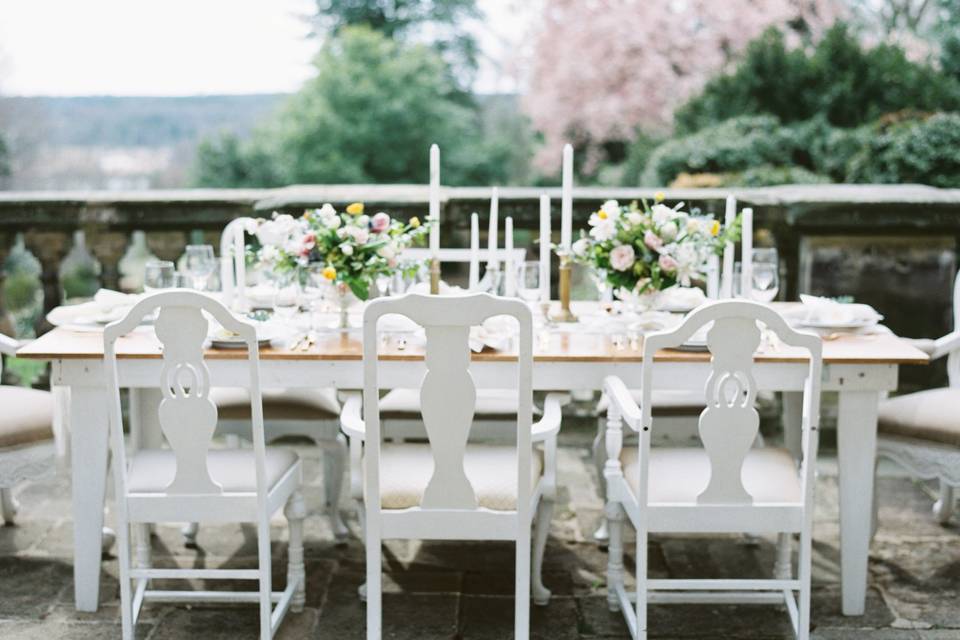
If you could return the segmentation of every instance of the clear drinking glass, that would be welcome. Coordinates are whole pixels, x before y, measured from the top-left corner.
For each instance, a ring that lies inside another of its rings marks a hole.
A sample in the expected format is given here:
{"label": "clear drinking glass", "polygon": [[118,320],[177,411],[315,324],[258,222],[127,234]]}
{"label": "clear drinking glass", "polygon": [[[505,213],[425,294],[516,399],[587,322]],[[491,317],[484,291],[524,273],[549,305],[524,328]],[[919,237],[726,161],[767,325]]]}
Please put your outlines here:
{"label": "clear drinking glass", "polygon": [[170,261],[156,260],[149,260],[144,267],[144,293],[151,293],[160,290],[173,288],[177,286],[177,276],[174,263]]}
{"label": "clear drinking glass", "polygon": [[607,279],[607,271],[604,269],[595,269],[590,270],[590,275],[597,289],[600,302],[610,302],[612,299],[612,290]]}
{"label": "clear drinking glass", "polygon": [[316,316],[323,311],[324,299],[330,284],[323,274],[324,264],[311,264],[306,267],[306,276],[303,282],[302,297],[310,314],[310,326],[311,330],[316,329]]}
{"label": "clear drinking glass", "polygon": [[752,264],[771,264],[775,266],[778,265],[778,253],[776,248],[754,248],[751,255],[752,259]]}
{"label": "clear drinking glass", "polygon": [[771,302],[776,298],[779,290],[779,279],[777,265],[768,263],[752,264],[752,278],[751,297],[755,300],[763,302]]}
{"label": "clear drinking glass", "polygon": [[527,261],[519,265],[518,270],[518,274],[517,291],[520,298],[531,304],[537,302],[540,297],[540,264],[536,261]]}
{"label": "clear drinking glass", "polygon": [[214,251],[212,245],[187,245],[185,255],[184,268],[191,281],[193,288],[201,291],[205,289],[209,278],[213,273],[217,267],[217,262],[214,255]]}
{"label": "clear drinking glass", "polygon": [[274,315],[278,320],[289,321],[293,319],[299,309],[301,292],[298,275],[295,271],[277,276],[275,283],[275,288],[273,296],[273,307]]}

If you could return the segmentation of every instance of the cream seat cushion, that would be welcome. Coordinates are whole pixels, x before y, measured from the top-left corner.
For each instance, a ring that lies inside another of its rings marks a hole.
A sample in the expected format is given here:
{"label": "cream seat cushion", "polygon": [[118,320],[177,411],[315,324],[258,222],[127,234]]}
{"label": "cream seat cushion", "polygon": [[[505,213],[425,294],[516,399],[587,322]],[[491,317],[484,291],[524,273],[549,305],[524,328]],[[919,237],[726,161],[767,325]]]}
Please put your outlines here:
{"label": "cream seat cushion", "polygon": [[[654,415],[658,416],[679,415],[699,415],[705,406],[704,392],[700,391],[672,390],[654,390],[651,395]],[[609,398],[604,393],[597,404],[597,411],[603,415],[609,406]],[[641,404],[642,394],[640,390],[631,390],[631,394],[638,406]]]}
{"label": "cream seat cushion", "polygon": [[[299,388],[295,389],[264,389],[262,392],[264,420],[311,420],[332,419],[339,416],[340,408],[335,389],[329,388]],[[209,397],[217,406],[219,418],[227,420],[251,420],[251,415],[248,390],[244,388],[230,387],[215,387],[210,390]]]}
{"label": "cream seat cushion", "polygon": [[[220,485],[226,493],[256,493],[255,455],[252,450],[229,449],[210,451],[207,459],[211,478]],[[163,493],[174,478],[176,466],[175,455],[171,450],[144,450],[134,453],[131,459],[127,485],[129,493]],[[269,489],[273,488],[276,484],[298,460],[297,454],[289,449],[268,447],[265,454],[266,479]]]}
{"label": "cream seat cushion", "polygon": [[880,405],[878,416],[878,431],[882,434],[929,441],[960,448],[960,389],[952,388],[939,388],[912,393],[885,400]]}
{"label": "cream seat cushion", "polygon": [[[707,486],[710,476],[710,462],[705,450],[700,447],[678,448],[657,448],[650,448],[648,499],[650,504],[675,503],[696,503],[697,497]],[[797,467],[790,453],[783,449],[773,448],[751,449],[744,461],[741,477],[746,490],[754,499],[754,504],[771,503],[802,503],[801,485]],[[625,477],[635,495],[638,489],[639,471],[637,446],[628,446],[621,452],[621,460]]]}
{"label": "cream seat cushion", "polygon": [[[475,418],[489,417],[516,417],[518,402],[518,394],[517,390],[501,389],[477,389],[477,396],[475,408]],[[411,414],[420,415],[420,389],[394,389],[385,394],[379,403],[380,417],[384,419],[407,417]],[[534,414],[539,415],[539,410],[534,405]]]}
{"label": "cream seat cushion", "polygon": [[5,385],[0,387],[0,406],[2,410],[0,417],[0,449],[18,447],[53,440],[52,426],[54,409],[53,395],[49,392],[27,388]]}
{"label": "cream seat cushion", "polygon": [[[403,443],[399,444],[384,444],[381,449],[380,478],[382,509],[402,509],[419,506],[424,491],[433,473],[433,457],[428,443]],[[480,507],[495,510],[515,510],[517,505],[516,470],[516,446],[480,445],[470,444],[467,448],[464,460],[464,469],[476,495]],[[531,467],[531,490],[535,487],[542,474],[543,464],[539,451],[533,451]]]}

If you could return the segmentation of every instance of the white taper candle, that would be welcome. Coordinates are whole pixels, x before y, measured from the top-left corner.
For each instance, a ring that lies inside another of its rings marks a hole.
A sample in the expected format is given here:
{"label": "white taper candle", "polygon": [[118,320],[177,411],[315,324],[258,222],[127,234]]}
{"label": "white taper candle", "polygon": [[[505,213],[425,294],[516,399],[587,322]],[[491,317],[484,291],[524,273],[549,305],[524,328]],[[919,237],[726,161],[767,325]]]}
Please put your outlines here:
{"label": "white taper candle", "polygon": [[573,177],[573,148],[569,143],[563,146],[562,167],[561,219],[561,246],[564,251],[569,251],[572,243],[572,199]]}
{"label": "white taper candle", "polygon": [[753,221],[753,212],[752,208],[744,208],[742,212],[741,229],[741,288],[742,296],[748,298],[752,298],[752,265]]}
{"label": "white taper candle", "polygon": [[490,214],[488,238],[488,248],[489,252],[488,263],[488,267],[499,268],[499,263],[497,254],[498,242],[498,191],[497,187],[493,187],[490,208]]}
{"label": "white taper candle", "polygon": [[428,215],[432,225],[430,231],[430,247],[431,257],[435,259],[439,259],[440,237],[440,206],[439,197],[440,175],[440,152],[437,143],[430,146],[430,156],[429,211]]}
{"label": "white taper candle", "polygon": [[[735,257],[734,252],[734,242],[728,241],[725,246],[723,257],[723,266],[720,295],[721,299],[727,299],[733,297],[733,270]],[[726,228],[733,224],[736,216],[736,199],[731,194],[726,200],[725,223]]]}
{"label": "white taper candle", "polygon": [[504,231],[505,233],[504,247],[505,251],[504,270],[504,295],[510,297],[515,296],[515,267],[512,256],[514,248],[513,227],[513,221],[511,216],[505,217]]}
{"label": "white taper candle", "polygon": [[471,214],[470,256],[469,273],[469,289],[474,290],[477,288],[479,281],[479,214],[475,212]]}
{"label": "white taper candle", "polygon": [[246,262],[245,228],[241,225],[234,234],[234,243],[235,283],[234,293],[237,299],[241,301],[245,300]]}
{"label": "white taper candle", "polygon": [[550,198],[546,195],[541,195],[540,200],[540,277],[541,301],[549,301],[550,297],[550,271],[551,249],[551,225]]}

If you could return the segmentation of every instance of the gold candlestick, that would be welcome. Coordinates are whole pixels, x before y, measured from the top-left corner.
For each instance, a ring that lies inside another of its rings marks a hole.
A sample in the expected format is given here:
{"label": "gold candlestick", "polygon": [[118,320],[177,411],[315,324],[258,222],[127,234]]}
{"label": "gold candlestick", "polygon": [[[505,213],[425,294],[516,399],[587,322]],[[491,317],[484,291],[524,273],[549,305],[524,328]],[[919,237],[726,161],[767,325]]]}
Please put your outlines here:
{"label": "gold candlestick", "polygon": [[440,279],[441,273],[440,262],[438,258],[432,258],[430,265],[430,293],[433,295],[439,295],[439,290]]}
{"label": "gold candlestick", "polygon": [[577,318],[570,309],[571,281],[571,270],[572,266],[570,256],[565,254],[560,255],[559,280],[559,290],[561,307],[554,319],[558,322],[569,323],[576,322]]}

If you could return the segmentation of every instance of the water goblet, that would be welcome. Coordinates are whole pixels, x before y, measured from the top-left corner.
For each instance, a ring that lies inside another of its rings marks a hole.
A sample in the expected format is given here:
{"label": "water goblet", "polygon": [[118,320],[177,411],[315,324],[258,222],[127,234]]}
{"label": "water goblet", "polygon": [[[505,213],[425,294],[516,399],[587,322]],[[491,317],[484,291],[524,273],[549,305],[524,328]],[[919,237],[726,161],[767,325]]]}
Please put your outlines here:
{"label": "water goblet", "polygon": [[191,281],[193,288],[201,291],[205,290],[209,278],[213,273],[217,266],[212,245],[187,245],[185,255],[184,268]]}
{"label": "water goblet", "polygon": [[156,291],[173,288],[177,286],[177,276],[174,263],[170,261],[156,260],[149,260],[144,267],[144,284],[143,288],[145,293],[152,293]]}
{"label": "water goblet", "polygon": [[763,302],[771,302],[776,298],[779,291],[779,282],[778,271],[776,265],[765,263],[753,264],[750,297],[755,300]]}

